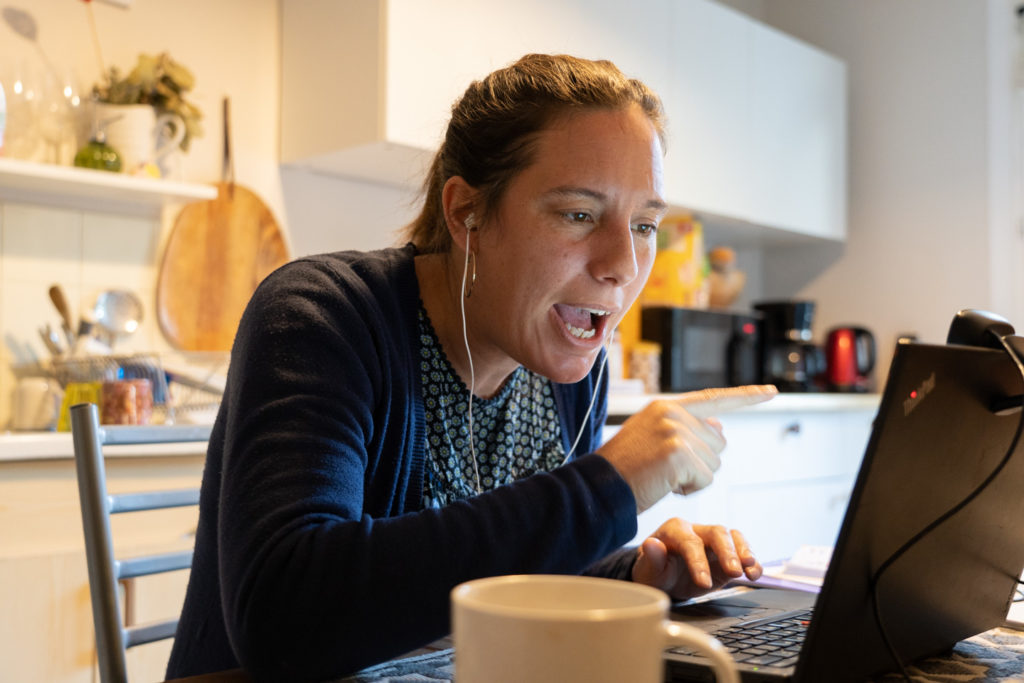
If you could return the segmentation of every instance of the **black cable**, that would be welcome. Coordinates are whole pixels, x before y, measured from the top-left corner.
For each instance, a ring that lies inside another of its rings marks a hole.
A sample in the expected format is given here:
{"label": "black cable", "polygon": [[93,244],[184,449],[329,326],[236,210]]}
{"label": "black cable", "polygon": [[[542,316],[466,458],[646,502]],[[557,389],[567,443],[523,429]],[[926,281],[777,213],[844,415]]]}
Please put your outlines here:
{"label": "black cable", "polygon": [[[885,560],[875,572],[870,581],[875,621],[886,647],[904,679],[909,683],[911,680],[900,658],[885,629],[880,610],[878,591],[879,581],[886,570],[910,549],[935,529],[969,504],[989,486],[1004,468],[1016,450],[1024,429],[1024,408],[1022,411],[1017,428],[1007,452],[992,472],[978,486],[959,502],[916,534]],[[1024,380],[1024,365],[1004,337],[997,337],[1017,367]]]}

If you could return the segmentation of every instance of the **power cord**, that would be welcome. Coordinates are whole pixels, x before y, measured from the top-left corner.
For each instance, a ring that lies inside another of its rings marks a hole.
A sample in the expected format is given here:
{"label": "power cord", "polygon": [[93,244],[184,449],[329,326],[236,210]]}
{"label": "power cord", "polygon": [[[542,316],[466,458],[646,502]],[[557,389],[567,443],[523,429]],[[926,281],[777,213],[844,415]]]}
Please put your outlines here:
{"label": "power cord", "polygon": [[[912,683],[903,663],[885,629],[880,609],[878,590],[879,583],[886,570],[915,545],[942,524],[965,507],[977,497],[990,485],[1006,466],[1016,450],[1024,430],[1024,410],[1022,410],[1020,419],[1008,450],[995,468],[978,486],[959,502],[916,534],[885,560],[875,572],[870,581],[875,621],[887,649],[898,667],[900,673],[907,683]],[[1024,365],[1005,337],[994,334],[1015,364],[1024,380]],[[1018,578],[1018,584],[1022,583]]]}

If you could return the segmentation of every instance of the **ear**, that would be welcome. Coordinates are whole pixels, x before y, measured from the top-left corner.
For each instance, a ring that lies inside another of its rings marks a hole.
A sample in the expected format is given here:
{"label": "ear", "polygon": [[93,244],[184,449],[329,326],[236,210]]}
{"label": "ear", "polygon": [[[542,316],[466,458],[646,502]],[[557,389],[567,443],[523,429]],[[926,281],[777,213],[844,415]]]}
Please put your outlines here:
{"label": "ear", "polygon": [[468,243],[469,248],[474,248],[475,242],[472,236],[475,228],[479,226],[479,216],[474,214],[475,206],[479,193],[460,176],[453,176],[447,180],[442,191],[442,205],[448,231],[454,243],[460,251],[465,251]]}

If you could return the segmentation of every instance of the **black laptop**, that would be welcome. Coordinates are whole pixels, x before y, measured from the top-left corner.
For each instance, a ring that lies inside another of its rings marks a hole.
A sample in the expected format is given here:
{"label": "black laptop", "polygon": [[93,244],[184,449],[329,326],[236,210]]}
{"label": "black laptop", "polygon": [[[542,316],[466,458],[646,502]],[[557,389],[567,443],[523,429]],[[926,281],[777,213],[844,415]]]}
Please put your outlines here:
{"label": "black laptop", "polygon": [[[1020,443],[1024,383],[1017,362],[998,340],[1013,329],[995,316],[996,332],[981,330],[990,314],[962,311],[954,321],[948,345],[898,343],[867,448],[821,590],[818,594],[759,589],[698,604],[674,607],[673,617],[711,631],[735,654],[743,681],[797,681],[803,683],[859,681],[948,650],[959,641],[1003,624],[1024,563],[1024,448]],[[704,659],[681,650],[667,652],[666,681],[707,681],[711,675]],[[963,324],[963,314],[976,316]]]}

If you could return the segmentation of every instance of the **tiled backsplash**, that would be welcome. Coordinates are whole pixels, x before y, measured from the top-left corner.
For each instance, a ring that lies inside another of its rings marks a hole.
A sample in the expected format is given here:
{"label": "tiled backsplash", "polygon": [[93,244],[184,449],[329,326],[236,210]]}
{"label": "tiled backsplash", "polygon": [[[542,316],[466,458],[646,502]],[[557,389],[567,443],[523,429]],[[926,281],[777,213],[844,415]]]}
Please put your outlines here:
{"label": "tiled backsplash", "polygon": [[74,318],[92,309],[98,294],[106,289],[127,289],[135,292],[143,302],[144,316],[139,330],[116,344],[116,352],[159,351],[169,348],[159,329],[155,313],[155,290],[161,241],[162,218],[106,214],[11,202],[0,202],[0,338],[0,432],[8,425],[11,409],[11,395],[15,382],[11,365],[47,359],[49,355],[37,329],[47,323],[60,331],[60,318],[49,297],[50,285],[59,284],[64,289]]}

